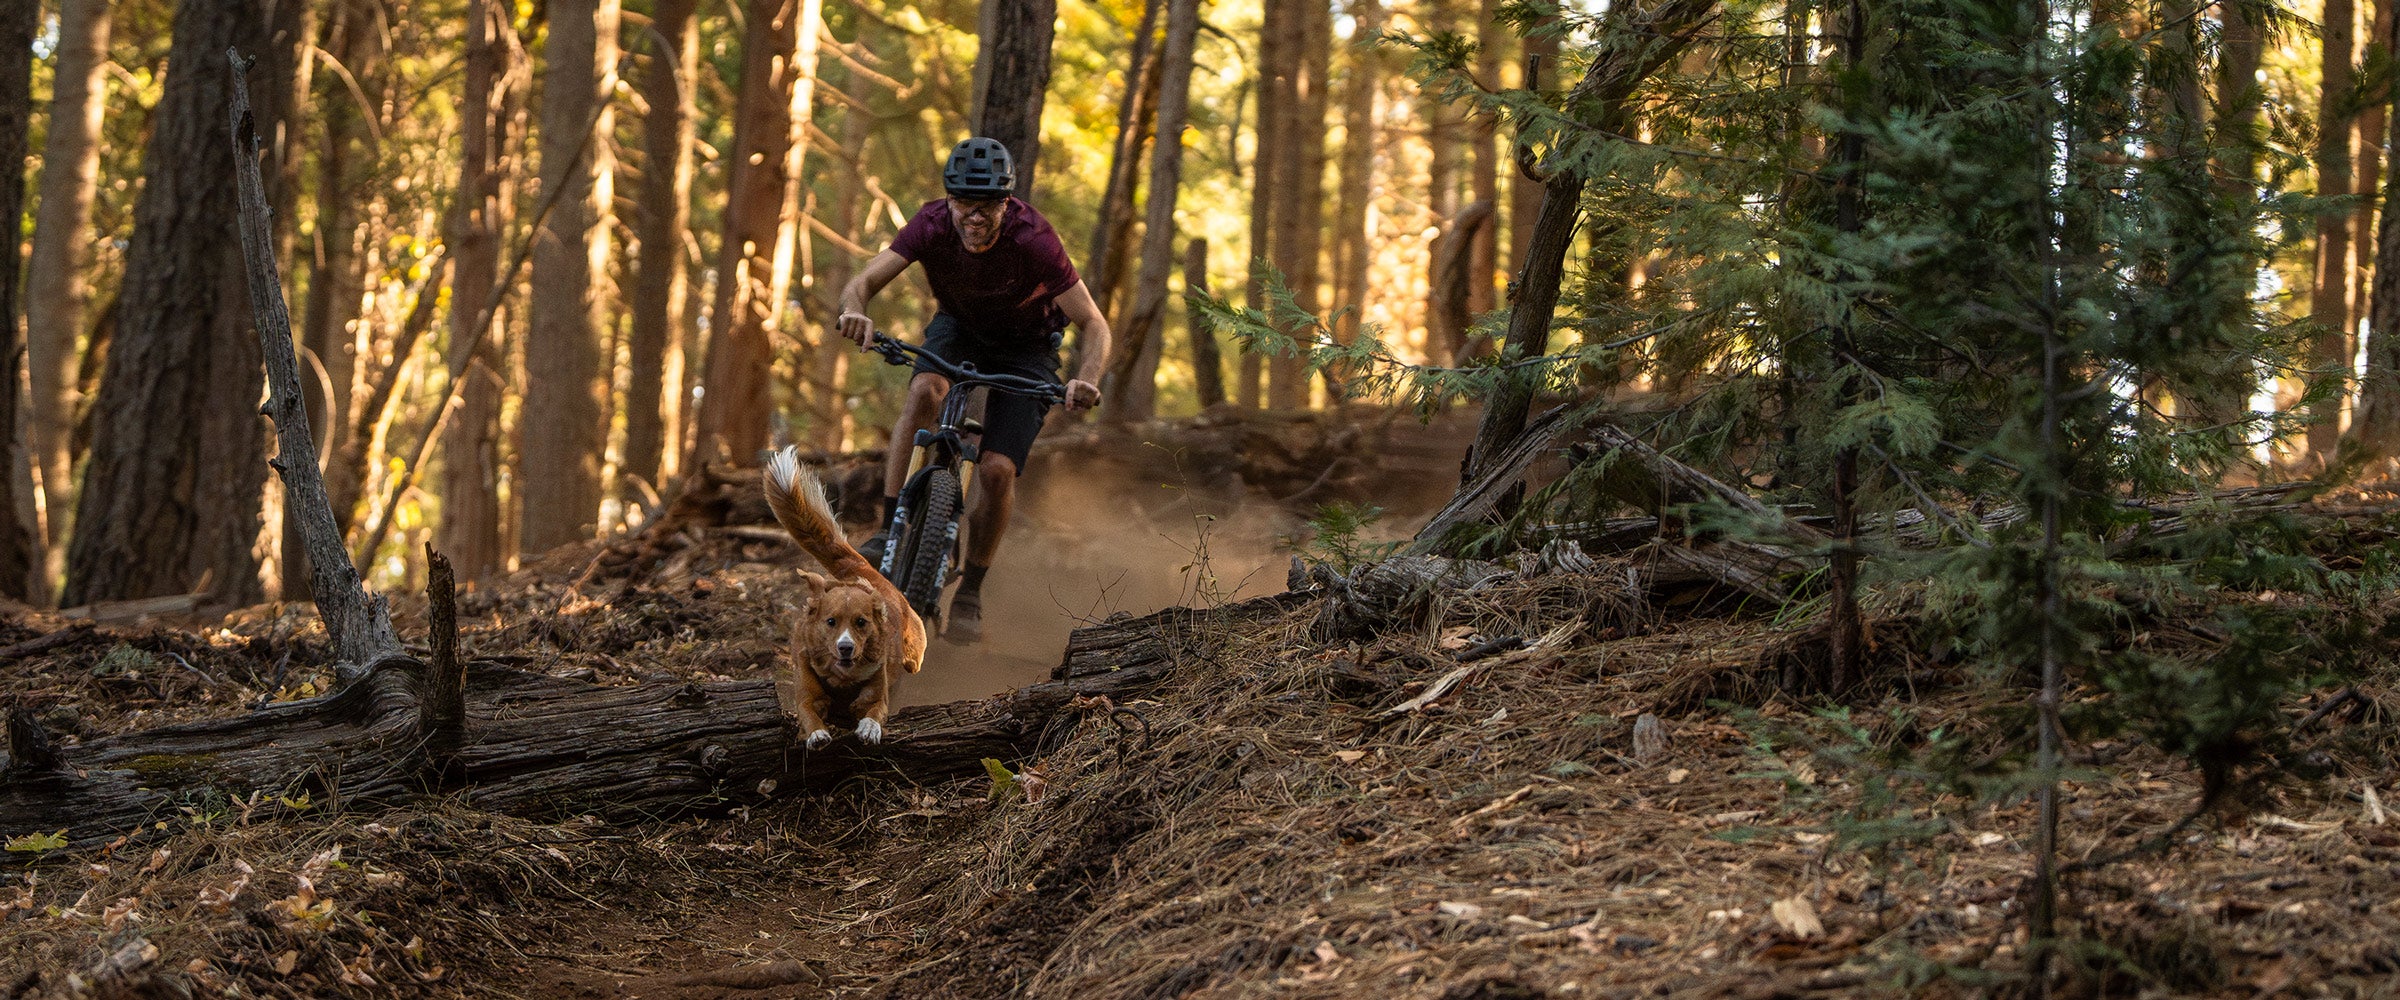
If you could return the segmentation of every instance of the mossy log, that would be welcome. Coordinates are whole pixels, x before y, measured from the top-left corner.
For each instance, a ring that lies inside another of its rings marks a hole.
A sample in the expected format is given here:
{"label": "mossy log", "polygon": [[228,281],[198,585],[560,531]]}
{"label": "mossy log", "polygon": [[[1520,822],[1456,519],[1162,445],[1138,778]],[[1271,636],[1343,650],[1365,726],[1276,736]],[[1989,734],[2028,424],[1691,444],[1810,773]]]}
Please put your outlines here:
{"label": "mossy log", "polygon": [[47,739],[24,712],[9,715],[10,747],[25,755],[0,769],[0,838],[65,830],[69,845],[90,845],[244,807],[366,810],[448,793],[481,810],[520,815],[652,816],[826,790],[860,776],[933,782],[979,771],[982,758],[1019,759],[1063,739],[1095,695],[1120,700],[1154,686],[1179,665],[1202,657],[1235,623],[1264,621],[1314,597],[1287,593],[1215,609],[1174,609],[1077,631],[1053,680],[983,700],[904,708],[893,714],[887,742],[870,748],[847,736],[820,751],[804,751],[781,716],[770,680],[760,679],[705,683],[665,680],[626,686],[602,686],[477,663],[468,664],[462,733],[453,752],[429,754],[420,704],[429,670],[413,657],[389,656],[367,667],[331,696],[275,705],[245,715],[116,735],[67,746]]}

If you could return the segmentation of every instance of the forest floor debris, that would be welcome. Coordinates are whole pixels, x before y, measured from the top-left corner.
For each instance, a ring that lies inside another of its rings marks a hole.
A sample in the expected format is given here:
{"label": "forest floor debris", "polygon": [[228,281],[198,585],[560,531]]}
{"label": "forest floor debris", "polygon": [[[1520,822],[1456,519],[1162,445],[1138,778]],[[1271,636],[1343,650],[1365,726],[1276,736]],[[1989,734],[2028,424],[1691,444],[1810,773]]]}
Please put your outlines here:
{"label": "forest floor debris", "polygon": [[[1776,696],[1810,629],[1705,599],[1664,608],[1628,603],[1619,564],[1602,558],[1591,572],[1518,576],[1454,597],[1423,628],[1327,643],[1312,604],[1246,634],[1224,636],[1151,697],[1125,705],[1144,737],[1106,723],[1079,726],[1047,755],[933,788],[858,781],[828,796],[648,824],[518,820],[447,805],[349,815],[334,801],[195,800],[160,815],[150,837],[63,857],[15,830],[0,881],[0,997],[140,996],[861,997],[1472,997],[1982,995],[2019,970],[2033,810],[2018,799],[1982,808],[1912,772],[1904,757],[1947,745],[1972,758],[2014,745],[2022,706],[1910,642],[1905,619],[1877,621],[1879,679],[1837,709]],[[2095,858],[2178,828],[2172,848],[2078,874],[2070,883],[2077,989],[2087,995],[2368,995],[2400,977],[2400,775],[2389,711],[2400,677],[2387,667],[2302,736],[2305,772],[2180,828],[2200,778],[2157,749],[2124,739],[2079,745],[2066,808],[2067,859]],[[596,683],[763,675],[793,593],[788,553],[772,539],[706,526],[666,558],[595,582],[597,546],[558,555],[462,602],[466,655],[506,663],[544,663]],[[203,627],[80,627],[28,612],[0,624],[2,697],[67,739],[122,732],[322,691],[325,638],[310,615],[291,609],[255,609]],[[2366,497],[2322,509],[2358,532],[2382,532],[2389,502]],[[2204,643],[2204,634],[2161,623],[2143,641]],[[2322,690],[2288,707],[2295,723],[2340,693]],[[422,635],[421,607],[401,601],[400,634]],[[1470,653],[1485,666],[1434,692]],[[1658,730],[1636,754],[1637,721],[1648,714]]]}

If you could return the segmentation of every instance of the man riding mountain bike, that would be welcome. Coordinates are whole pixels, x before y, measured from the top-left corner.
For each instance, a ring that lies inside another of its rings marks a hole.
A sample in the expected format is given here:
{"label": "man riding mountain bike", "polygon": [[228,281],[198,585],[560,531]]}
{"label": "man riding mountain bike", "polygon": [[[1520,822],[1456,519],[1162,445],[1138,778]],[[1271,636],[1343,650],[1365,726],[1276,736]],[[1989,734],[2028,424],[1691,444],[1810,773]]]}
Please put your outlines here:
{"label": "man riding mountain bike", "polygon": [[[922,265],[939,309],[923,330],[923,349],[953,364],[971,363],[979,370],[1057,381],[1064,328],[1072,322],[1082,336],[1080,372],[1064,386],[1070,413],[1097,406],[1111,338],[1109,327],[1048,221],[1029,204],[1012,196],[1015,181],[1010,153],[996,140],[976,136],[954,146],[942,172],[947,197],[927,203],[841,291],[837,331],[866,350],[875,331],[865,312],[868,301],[912,263]],[[1013,504],[1014,483],[1046,416],[1048,402],[994,390],[987,395],[965,565],[947,616],[947,638],[964,643],[981,639],[980,588],[996,556]],[[888,450],[881,525],[862,550],[868,561],[880,564],[909,467],[917,431],[933,426],[951,383],[920,363]]]}

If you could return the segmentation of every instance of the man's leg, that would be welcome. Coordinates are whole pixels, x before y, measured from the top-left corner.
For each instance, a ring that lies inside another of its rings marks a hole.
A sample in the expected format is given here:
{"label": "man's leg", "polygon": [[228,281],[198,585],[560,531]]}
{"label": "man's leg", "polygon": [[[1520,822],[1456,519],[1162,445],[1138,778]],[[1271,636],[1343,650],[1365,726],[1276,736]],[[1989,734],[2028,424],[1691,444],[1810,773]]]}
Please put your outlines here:
{"label": "man's leg", "polygon": [[938,418],[941,405],[949,389],[949,380],[931,373],[919,372],[913,378],[900,420],[895,424],[887,453],[885,485],[882,510],[877,529],[861,552],[870,562],[879,566],[889,542],[889,525],[908,474],[917,431],[932,427]]}
{"label": "man's leg", "polygon": [[971,642],[980,639],[980,586],[994,561],[1012,511],[1017,468],[1011,456],[985,451],[977,462],[972,506],[968,514],[969,531],[966,564],[957,590],[953,596],[948,617],[948,636],[954,640]]}

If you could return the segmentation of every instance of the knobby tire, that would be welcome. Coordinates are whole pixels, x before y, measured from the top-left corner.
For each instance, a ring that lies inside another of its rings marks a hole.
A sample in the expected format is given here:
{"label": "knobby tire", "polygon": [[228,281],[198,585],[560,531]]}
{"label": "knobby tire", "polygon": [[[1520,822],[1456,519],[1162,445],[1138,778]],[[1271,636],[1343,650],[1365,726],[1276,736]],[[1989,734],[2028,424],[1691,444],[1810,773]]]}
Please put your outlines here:
{"label": "knobby tire", "polygon": [[927,619],[935,618],[959,511],[961,492],[955,475],[946,468],[925,469],[917,509],[895,562],[901,578],[895,582],[911,605]]}

